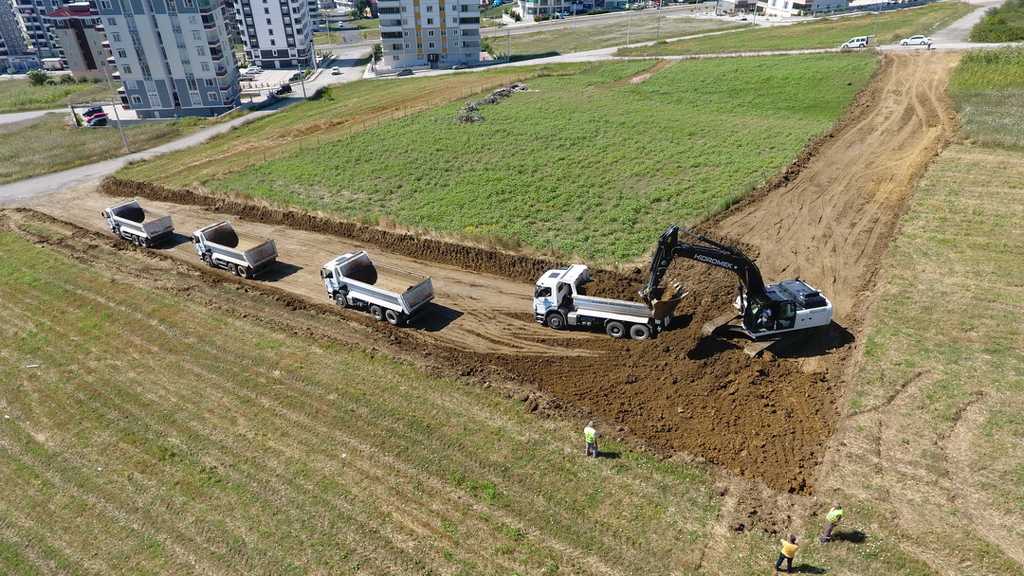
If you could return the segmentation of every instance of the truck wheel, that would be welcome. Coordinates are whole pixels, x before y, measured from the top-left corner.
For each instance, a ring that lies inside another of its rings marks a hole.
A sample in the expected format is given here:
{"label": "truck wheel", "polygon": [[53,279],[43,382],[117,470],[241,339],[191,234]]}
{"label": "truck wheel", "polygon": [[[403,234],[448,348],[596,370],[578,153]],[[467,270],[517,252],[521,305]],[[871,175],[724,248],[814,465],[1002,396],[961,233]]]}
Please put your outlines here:
{"label": "truck wheel", "polygon": [[630,337],[635,340],[648,340],[651,336],[651,331],[649,326],[644,324],[634,324],[630,326],[629,331]]}
{"label": "truck wheel", "polygon": [[606,323],[606,333],[613,338],[619,339],[625,336],[626,332],[625,326],[621,322],[617,321],[611,321]]}
{"label": "truck wheel", "polygon": [[249,268],[243,265],[238,265],[236,268],[236,273],[239,277],[244,278],[251,278],[251,273]]}
{"label": "truck wheel", "polygon": [[343,308],[349,307],[346,296],[346,293],[342,292],[335,293],[334,299],[337,305]]}
{"label": "truck wheel", "polygon": [[400,325],[402,321],[402,314],[396,311],[390,309],[386,309],[384,313],[385,318],[388,323],[394,326]]}
{"label": "truck wheel", "polygon": [[384,311],[380,306],[376,305],[372,305],[369,310],[370,314],[375,320],[380,321],[384,320]]}
{"label": "truck wheel", "polygon": [[228,263],[227,268],[228,272],[234,275],[238,275],[238,271],[236,265],[233,263]]}
{"label": "truck wheel", "polygon": [[551,312],[546,318],[546,322],[549,327],[555,330],[561,330],[565,328],[565,318],[558,312]]}

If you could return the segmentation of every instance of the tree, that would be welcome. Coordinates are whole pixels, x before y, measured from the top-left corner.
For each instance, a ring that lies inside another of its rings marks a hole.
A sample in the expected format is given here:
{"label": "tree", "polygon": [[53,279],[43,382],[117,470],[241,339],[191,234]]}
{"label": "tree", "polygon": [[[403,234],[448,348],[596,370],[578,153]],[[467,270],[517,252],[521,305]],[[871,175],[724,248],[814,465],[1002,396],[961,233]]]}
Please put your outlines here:
{"label": "tree", "polygon": [[35,69],[28,72],[27,76],[32,85],[37,86],[43,85],[47,82],[48,76],[43,70]]}
{"label": "tree", "polygon": [[375,44],[373,48],[372,57],[374,64],[379,63],[382,59],[383,55],[382,52],[382,48],[381,44]]}

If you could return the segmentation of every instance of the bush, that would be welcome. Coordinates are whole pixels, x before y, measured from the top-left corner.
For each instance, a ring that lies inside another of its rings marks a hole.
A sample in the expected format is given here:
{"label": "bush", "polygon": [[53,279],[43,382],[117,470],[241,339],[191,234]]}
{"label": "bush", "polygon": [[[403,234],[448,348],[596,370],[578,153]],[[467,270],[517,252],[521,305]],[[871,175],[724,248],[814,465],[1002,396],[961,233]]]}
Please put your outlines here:
{"label": "bush", "polygon": [[37,70],[32,70],[27,73],[27,77],[33,86],[40,86],[45,85],[48,79],[48,75],[42,70],[36,69]]}
{"label": "bush", "polygon": [[974,42],[1014,42],[1024,40],[1024,0],[1008,0],[1001,7],[990,9],[983,18],[971,31],[970,40]]}
{"label": "bush", "polygon": [[60,83],[63,84],[72,84],[76,83],[76,79],[73,76],[69,75],[65,75],[60,78]]}

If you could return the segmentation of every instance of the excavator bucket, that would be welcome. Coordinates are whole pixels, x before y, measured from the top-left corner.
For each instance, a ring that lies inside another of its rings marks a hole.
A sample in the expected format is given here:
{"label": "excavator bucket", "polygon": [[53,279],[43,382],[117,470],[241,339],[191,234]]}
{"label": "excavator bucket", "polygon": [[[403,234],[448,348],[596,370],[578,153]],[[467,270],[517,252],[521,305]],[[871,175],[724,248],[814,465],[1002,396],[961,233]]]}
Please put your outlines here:
{"label": "excavator bucket", "polygon": [[[688,294],[683,288],[681,284],[677,282],[672,285],[672,290],[668,291],[664,289],[658,288],[653,296],[647,301],[652,310],[655,318],[663,318],[670,315],[674,316],[675,309],[682,300]],[[667,292],[669,297],[664,297]]]}

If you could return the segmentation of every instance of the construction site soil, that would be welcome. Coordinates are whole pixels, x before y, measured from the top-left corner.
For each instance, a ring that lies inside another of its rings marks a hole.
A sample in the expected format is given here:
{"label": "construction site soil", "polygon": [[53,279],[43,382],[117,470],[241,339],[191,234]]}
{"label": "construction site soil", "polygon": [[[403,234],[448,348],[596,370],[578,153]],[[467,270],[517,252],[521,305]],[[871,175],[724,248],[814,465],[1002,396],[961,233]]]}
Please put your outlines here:
{"label": "construction site soil", "polygon": [[[244,220],[247,232],[275,238],[287,271],[244,286],[287,299],[290,307],[311,309],[365,326],[373,322],[363,314],[334,309],[326,302],[316,270],[339,251],[365,247],[382,264],[434,276],[439,314],[447,312],[447,321],[435,323],[429,319],[411,329],[373,326],[391,354],[416,358],[423,366],[488,384],[512,384],[528,410],[595,417],[604,433],[622,437],[666,455],[680,453],[707,460],[781,492],[811,493],[816,469],[837,419],[843,369],[857,328],[860,297],[868,288],[918,174],[950,136],[953,119],[944,96],[945,83],[956,56],[932,54],[916,56],[886,56],[880,71],[845,119],[781,177],[703,228],[752,248],[769,281],[798,274],[834,298],[839,326],[752,359],[734,342],[700,336],[701,325],[730,309],[736,278],[717,270],[677,262],[668,276],[690,290],[671,329],[650,342],[615,341],[602,334],[555,332],[535,324],[529,311],[533,280],[559,262],[393,232],[245,201],[116,180],[106,181],[102,193],[73,191],[44,198],[34,208],[97,233],[105,228],[98,211],[113,202],[110,196],[148,198],[147,208],[171,214],[182,232],[233,215]],[[627,273],[597,271],[591,294],[632,299],[644,280],[640,269]],[[198,267],[200,263],[186,240],[153,252]],[[202,268],[213,278],[237,282],[225,273]]]}

